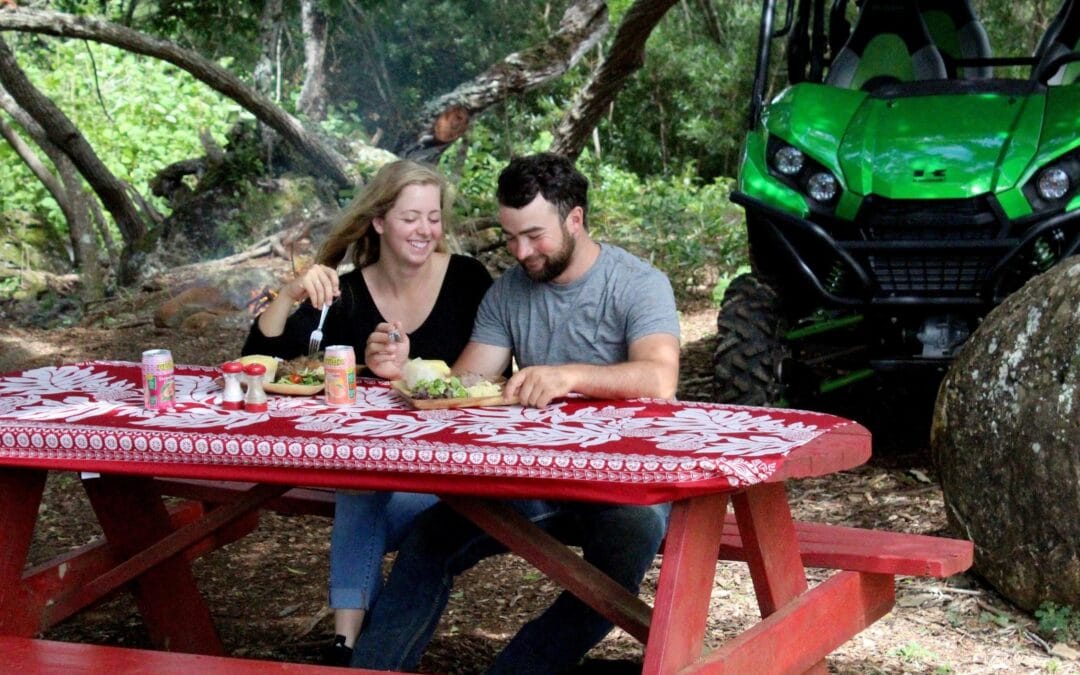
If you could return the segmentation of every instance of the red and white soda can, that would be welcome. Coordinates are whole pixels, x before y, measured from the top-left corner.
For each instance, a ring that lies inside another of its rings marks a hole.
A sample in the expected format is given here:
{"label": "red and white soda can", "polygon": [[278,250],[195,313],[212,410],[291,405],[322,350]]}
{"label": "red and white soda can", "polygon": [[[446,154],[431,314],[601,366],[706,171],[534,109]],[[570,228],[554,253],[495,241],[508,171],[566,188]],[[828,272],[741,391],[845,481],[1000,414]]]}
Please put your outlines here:
{"label": "red and white soda can", "polygon": [[172,410],[175,406],[175,383],[174,362],[170,350],[164,349],[153,349],[142,352],[142,367],[144,398],[144,407],[149,410]]}
{"label": "red and white soda can", "polygon": [[328,404],[335,405],[350,405],[356,403],[356,357],[353,347],[348,345],[333,345],[326,348],[323,362],[325,382],[325,399]]}

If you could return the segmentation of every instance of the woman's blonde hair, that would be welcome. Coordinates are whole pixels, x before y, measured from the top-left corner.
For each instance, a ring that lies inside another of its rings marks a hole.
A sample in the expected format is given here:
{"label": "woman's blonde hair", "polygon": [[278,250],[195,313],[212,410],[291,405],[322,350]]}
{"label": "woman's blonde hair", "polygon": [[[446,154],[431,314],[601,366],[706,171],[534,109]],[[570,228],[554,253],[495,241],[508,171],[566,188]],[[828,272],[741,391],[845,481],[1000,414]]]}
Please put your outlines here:
{"label": "woman's blonde hair", "polygon": [[[317,263],[336,268],[342,261],[352,246],[351,261],[357,269],[378,261],[380,252],[380,236],[372,226],[373,218],[384,217],[393,206],[402,190],[409,185],[433,185],[439,188],[444,232],[448,222],[452,200],[451,192],[444,177],[434,167],[409,160],[397,160],[384,165],[338,217],[317,256]],[[438,242],[437,250],[446,251],[445,237]]]}

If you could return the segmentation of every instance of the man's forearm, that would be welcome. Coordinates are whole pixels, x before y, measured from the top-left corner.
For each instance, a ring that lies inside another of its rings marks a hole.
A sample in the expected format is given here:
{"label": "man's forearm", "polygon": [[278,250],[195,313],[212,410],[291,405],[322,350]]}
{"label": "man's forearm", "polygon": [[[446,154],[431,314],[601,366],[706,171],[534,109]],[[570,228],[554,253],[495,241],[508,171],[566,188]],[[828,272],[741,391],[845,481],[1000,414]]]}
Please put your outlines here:
{"label": "man's forearm", "polygon": [[609,365],[572,364],[565,367],[572,371],[574,382],[573,391],[590,397],[614,399],[639,398],[656,398],[665,399],[674,398],[676,392],[678,379],[678,367],[667,363],[648,361],[635,361]]}

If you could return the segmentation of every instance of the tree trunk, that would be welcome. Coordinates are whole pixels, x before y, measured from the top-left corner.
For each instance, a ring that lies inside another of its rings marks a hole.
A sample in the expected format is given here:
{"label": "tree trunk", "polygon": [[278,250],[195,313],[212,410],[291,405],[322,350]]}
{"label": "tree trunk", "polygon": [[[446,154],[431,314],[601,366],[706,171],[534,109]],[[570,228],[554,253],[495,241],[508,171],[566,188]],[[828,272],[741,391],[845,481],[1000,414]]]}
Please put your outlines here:
{"label": "tree trunk", "polygon": [[235,101],[276,131],[303,156],[308,159],[317,174],[327,178],[339,187],[351,187],[353,183],[346,170],[346,162],[340,155],[325,145],[313,134],[308,133],[300,122],[216,63],[171,42],[152,37],[110,22],[86,16],[77,16],[61,13],[18,8],[0,12],[0,30],[14,30],[96,41],[115,46],[125,50],[167,61],[183,69],[218,92]]}
{"label": "tree trunk", "polygon": [[260,54],[253,71],[253,77],[256,90],[261,94],[269,98],[274,90],[274,82],[275,60],[283,29],[283,0],[266,0],[259,24],[260,30]]}
{"label": "tree trunk", "polygon": [[697,3],[704,17],[705,32],[718,46],[726,46],[726,38],[723,27],[717,15],[713,4],[713,0],[697,0]]}
{"label": "tree trunk", "polygon": [[523,51],[511,54],[470,81],[426,104],[414,124],[399,137],[394,149],[399,156],[434,162],[447,146],[463,134],[470,120],[485,109],[515,93],[525,92],[559,77],[578,62],[586,51],[602,38],[608,27],[606,3],[602,0],[576,0],[564,13],[558,30],[544,43]]}
{"label": "tree trunk", "polygon": [[298,104],[299,110],[312,120],[321,121],[326,117],[327,101],[325,61],[327,42],[327,20],[320,3],[315,0],[301,0],[301,9],[305,59],[304,63],[305,77],[300,94]]}
{"label": "tree trunk", "polygon": [[560,122],[555,132],[550,151],[574,159],[579,155],[592,131],[631,75],[644,64],[645,48],[646,41],[660,20],[676,0],[637,0],[626,13],[619,27],[607,57],[601,64],[591,79],[580,91]]}
{"label": "tree trunk", "polygon": [[[73,232],[80,229],[81,222],[85,222],[96,228],[98,234],[105,245],[109,259],[116,268],[119,264],[119,257],[106,221],[94,196],[86,191],[82,183],[78,178],[78,172],[71,160],[48,139],[45,132],[30,115],[17,104],[4,89],[0,86],[0,108],[7,112],[26,132],[48,157],[58,173],[69,202],[74,211],[76,219],[82,221],[73,226],[69,220],[69,229]],[[91,234],[79,235],[80,241],[84,239],[93,242],[95,261],[97,253],[97,239]],[[91,277],[83,286],[91,289],[99,280]],[[73,234],[73,246],[77,253],[82,247],[75,244]],[[87,270],[82,270],[82,274],[87,274]]]}
{"label": "tree trunk", "polygon": [[5,41],[0,37],[0,82],[16,102],[41,126],[49,140],[72,160],[78,170],[98,195],[115,220],[123,236],[125,243],[118,277],[123,284],[134,280],[137,271],[132,264],[132,256],[147,234],[147,228],[127,193],[127,186],[112,174],[72,122],[52,101],[35,88],[20,68]]}
{"label": "tree trunk", "polygon": [[[281,41],[284,29],[283,0],[266,0],[259,22],[260,44],[260,54],[253,70],[253,78],[256,90],[264,96],[280,103],[279,89],[280,79],[280,57]],[[264,157],[264,163],[268,172],[273,172],[274,145],[277,137],[276,133],[266,124],[260,120],[258,126]]]}

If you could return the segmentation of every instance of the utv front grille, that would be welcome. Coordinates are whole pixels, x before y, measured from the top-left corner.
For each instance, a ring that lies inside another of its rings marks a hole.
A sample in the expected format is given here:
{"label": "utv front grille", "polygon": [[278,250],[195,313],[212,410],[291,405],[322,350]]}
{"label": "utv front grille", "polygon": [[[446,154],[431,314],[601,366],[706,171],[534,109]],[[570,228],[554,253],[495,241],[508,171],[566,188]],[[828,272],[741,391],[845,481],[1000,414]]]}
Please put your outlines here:
{"label": "utv front grille", "polygon": [[999,245],[1005,230],[990,197],[952,200],[894,200],[871,196],[864,200],[857,216],[859,239],[851,243],[852,249],[860,249],[866,264],[876,281],[881,296],[970,296],[978,294],[999,255],[989,251]]}
{"label": "utv front grille", "polygon": [[868,255],[867,260],[882,293],[886,295],[935,295],[976,294],[998,256],[981,252],[969,252],[965,255],[949,254],[936,255],[924,254],[911,255],[897,254],[886,254]]}
{"label": "utv front grille", "polygon": [[871,196],[863,202],[855,221],[860,224],[863,238],[868,241],[970,241],[995,239],[1001,231],[1001,224],[987,195],[971,199],[947,200],[894,200]]}

